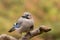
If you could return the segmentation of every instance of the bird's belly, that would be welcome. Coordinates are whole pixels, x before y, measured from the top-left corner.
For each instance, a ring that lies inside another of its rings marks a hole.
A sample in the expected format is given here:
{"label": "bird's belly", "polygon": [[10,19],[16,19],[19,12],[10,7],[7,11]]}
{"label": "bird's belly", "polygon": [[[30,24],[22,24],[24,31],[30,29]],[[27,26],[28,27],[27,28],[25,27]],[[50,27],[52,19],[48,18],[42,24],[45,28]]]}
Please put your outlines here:
{"label": "bird's belly", "polygon": [[20,33],[25,32],[29,32],[30,30],[30,28],[25,26],[20,28],[16,31]]}
{"label": "bird's belly", "polygon": [[27,32],[31,30],[30,29],[29,27],[24,27],[23,30],[23,32]]}
{"label": "bird's belly", "polygon": [[21,26],[18,30],[19,33],[25,32],[29,32],[30,31],[30,27],[33,25],[31,21],[23,21],[22,25]]}
{"label": "bird's belly", "polygon": [[31,26],[33,23],[34,22],[27,20],[29,21],[24,21],[22,24],[27,27]]}

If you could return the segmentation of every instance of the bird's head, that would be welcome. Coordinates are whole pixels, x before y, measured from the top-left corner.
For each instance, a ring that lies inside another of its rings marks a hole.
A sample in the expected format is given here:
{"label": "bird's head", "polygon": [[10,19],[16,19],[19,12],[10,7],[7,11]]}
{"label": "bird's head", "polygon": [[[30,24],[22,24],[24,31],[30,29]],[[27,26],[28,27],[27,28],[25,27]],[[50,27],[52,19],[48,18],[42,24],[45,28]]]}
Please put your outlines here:
{"label": "bird's head", "polygon": [[27,19],[31,19],[32,18],[31,13],[27,12],[24,12],[23,17]]}

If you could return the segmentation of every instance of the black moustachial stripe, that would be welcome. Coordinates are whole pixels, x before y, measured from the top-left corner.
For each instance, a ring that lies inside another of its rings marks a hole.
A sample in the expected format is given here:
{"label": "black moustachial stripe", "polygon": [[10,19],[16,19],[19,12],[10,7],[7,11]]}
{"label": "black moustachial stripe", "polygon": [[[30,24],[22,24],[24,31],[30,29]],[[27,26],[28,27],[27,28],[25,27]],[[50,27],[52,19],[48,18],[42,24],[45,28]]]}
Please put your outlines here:
{"label": "black moustachial stripe", "polygon": [[24,18],[29,19],[28,16],[21,16]]}

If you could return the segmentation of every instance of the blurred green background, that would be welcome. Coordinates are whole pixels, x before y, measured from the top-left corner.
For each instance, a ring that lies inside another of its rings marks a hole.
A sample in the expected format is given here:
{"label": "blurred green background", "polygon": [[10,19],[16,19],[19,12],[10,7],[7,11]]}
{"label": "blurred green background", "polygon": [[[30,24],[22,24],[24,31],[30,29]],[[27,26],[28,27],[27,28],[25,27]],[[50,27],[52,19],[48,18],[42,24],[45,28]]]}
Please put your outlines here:
{"label": "blurred green background", "polygon": [[41,35],[40,36],[33,39],[34,40],[60,40],[60,0],[0,0],[0,34],[8,34],[14,36],[18,38],[19,36],[19,34],[14,31],[15,32],[9,33],[8,31],[17,20],[25,11],[31,12],[35,21],[35,25],[34,23],[36,29],[38,26],[43,24],[44,25],[51,25],[52,29],[53,30],[47,33],[45,33]]}

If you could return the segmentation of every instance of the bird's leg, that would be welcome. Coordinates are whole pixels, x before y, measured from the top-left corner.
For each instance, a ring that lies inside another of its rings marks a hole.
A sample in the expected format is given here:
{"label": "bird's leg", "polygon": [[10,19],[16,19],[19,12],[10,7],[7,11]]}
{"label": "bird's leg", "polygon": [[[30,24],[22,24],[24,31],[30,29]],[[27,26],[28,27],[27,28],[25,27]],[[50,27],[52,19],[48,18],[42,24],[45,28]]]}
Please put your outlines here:
{"label": "bird's leg", "polygon": [[29,33],[28,31],[27,34],[31,35],[30,31]]}

